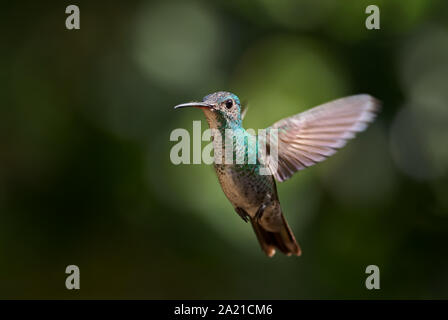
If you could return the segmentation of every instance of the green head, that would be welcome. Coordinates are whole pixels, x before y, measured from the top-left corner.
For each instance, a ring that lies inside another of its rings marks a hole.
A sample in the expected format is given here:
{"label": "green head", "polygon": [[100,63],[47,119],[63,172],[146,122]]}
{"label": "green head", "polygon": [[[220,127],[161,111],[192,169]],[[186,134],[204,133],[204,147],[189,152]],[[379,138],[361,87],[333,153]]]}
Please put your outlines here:
{"label": "green head", "polygon": [[220,91],[206,96],[203,98],[202,102],[194,102],[182,104],[175,106],[175,109],[189,107],[194,107],[202,109],[211,128],[228,128],[235,129],[241,127],[242,123],[241,112],[241,106],[239,98],[236,95],[229,92]]}

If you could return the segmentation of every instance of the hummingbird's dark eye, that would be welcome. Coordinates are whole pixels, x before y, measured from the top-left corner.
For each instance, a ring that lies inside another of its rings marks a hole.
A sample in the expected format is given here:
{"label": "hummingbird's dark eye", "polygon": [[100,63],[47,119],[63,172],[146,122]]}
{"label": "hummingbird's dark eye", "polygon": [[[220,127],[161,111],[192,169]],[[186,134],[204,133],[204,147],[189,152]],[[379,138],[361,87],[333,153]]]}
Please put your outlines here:
{"label": "hummingbird's dark eye", "polygon": [[233,104],[233,101],[230,99],[229,99],[225,101],[225,105],[227,109],[228,109],[232,108]]}

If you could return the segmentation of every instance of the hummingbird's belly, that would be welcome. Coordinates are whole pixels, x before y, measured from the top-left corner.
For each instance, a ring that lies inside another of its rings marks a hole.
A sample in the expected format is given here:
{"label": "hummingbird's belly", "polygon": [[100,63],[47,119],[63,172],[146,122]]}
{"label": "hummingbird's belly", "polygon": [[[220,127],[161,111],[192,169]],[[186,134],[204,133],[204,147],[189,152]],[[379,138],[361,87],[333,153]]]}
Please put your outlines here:
{"label": "hummingbird's belly", "polygon": [[265,199],[273,193],[274,189],[272,176],[264,175],[259,175],[256,171],[254,166],[222,165],[215,165],[215,169],[223,191],[233,206],[243,208],[247,213],[253,217]]}

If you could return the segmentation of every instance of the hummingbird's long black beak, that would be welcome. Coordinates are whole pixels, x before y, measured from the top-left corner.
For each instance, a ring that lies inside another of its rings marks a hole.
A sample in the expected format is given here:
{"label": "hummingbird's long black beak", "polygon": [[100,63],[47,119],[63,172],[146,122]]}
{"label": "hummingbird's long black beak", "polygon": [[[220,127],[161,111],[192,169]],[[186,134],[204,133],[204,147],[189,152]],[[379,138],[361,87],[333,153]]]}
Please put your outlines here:
{"label": "hummingbird's long black beak", "polygon": [[209,109],[213,108],[213,105],[201,102],[192,102],[190,103],[186,103],[177,105],[173,108],[176,109],[189,107],[204,108]]}

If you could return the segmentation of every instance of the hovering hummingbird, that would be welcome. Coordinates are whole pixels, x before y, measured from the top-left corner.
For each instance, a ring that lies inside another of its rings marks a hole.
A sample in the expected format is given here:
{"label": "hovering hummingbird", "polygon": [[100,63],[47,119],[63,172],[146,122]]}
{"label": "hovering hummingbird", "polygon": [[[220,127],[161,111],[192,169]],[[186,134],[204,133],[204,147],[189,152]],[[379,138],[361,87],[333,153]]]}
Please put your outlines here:
{"label": "hovering hummingbird", "polygon": [[[280,182],[287,180],[296,172],[304,169],[324,160],[346,144],[347,140],[353,138],[356,132],[363,131],[374,118],[379,108],[379,101],[367,94],[359,94],[338,99],[276,122],[265,130],[269,131],[276,129],[277,137],[274,142],[270,139],[258,137],[260,141],[265,141],[267,153],[259,153],[260,143],[255,144],[257,161],[253,163],[236,163],[228,164],[216,161],[216,153],[223,148],[222,139],[212,139],[215,153],[215,162],[214,167],[223,191],[240,217],[246,222],[250,221],[263,251],[271,258],[277,249],[287,255],[301,255],[301,250],[282,212],[276,186],[276,180]],[[247,138],[252,137],[242,126],[242,121],[248,108],[243,108],[238,97],[231,93],[222,91],[205,96],[202,102],[194,102],[177,105],[174,109],[189,107],[202,108],[210,128],[224,137],[228,129],[239,132],[233,141],[234,153],[245,153],[246,156],[255,150],[248,150]],[[273,165],[270,150],[277,149],[277,161]],[[265,163],[271,175],[261,174],[260,169]]]}

